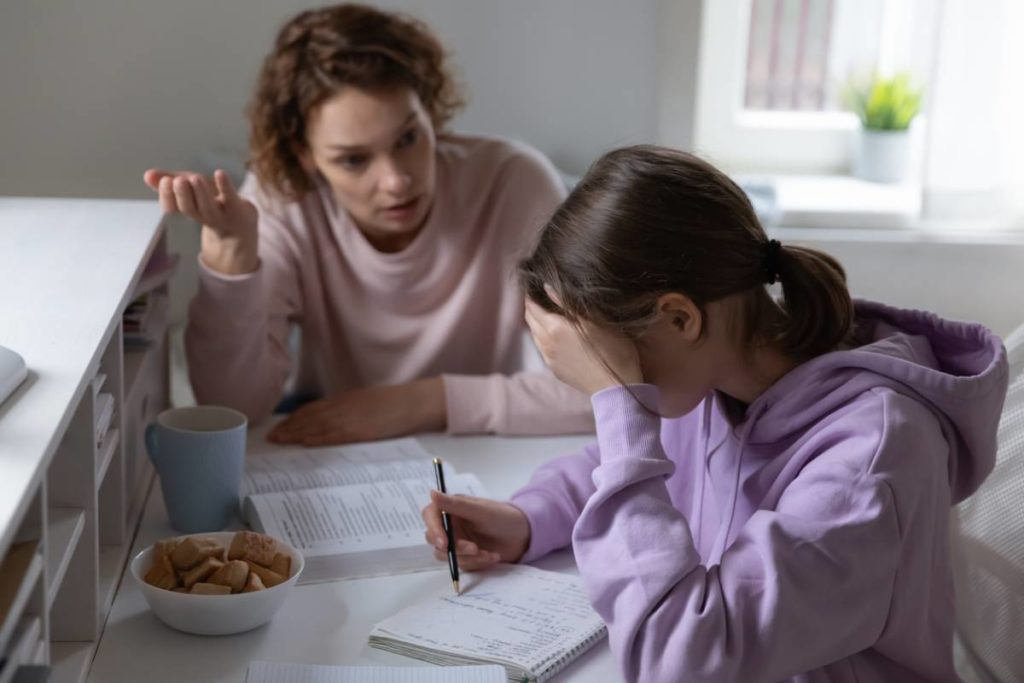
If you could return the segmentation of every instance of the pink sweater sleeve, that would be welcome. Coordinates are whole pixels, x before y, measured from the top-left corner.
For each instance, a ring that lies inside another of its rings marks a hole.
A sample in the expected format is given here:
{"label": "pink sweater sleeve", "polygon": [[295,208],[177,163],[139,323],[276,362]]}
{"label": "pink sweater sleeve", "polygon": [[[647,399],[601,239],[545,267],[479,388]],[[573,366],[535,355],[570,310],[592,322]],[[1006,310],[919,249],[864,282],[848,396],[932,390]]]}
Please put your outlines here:
{"label": "pink sweater sleeve", "polygon": [[449,434],[494,433],[504,435],[539,435],[581,433],[591,433],[594,428],[593,414],[589,399],[586,395],[563,383],[549,372],[524,372],[511,375],[494,374],[484,376],[444,375],[445,391]]}
{"label": "pink sweater sleeve", "polygon": [[283,242],[284,229],[276,219],[260,209],[260,264],[256,272],[239,276],[225,276],[206,267],[200,258],[199,290],[190,305],[185,345],[190,378],[198,403],[229,406],[242,412],[253,421],[258,421],[270,415],[281,398],[291,367],[288,343],[290,321],[301,315],[301,298],[298,293],[298,275],[294,262]]}
{"label": "pink sweater sleeve", "polygon": [[[871,474],[853,471],[827,458],[811,463],[784,493],[776,510],[756,511],[716,565],[704,566],[693,542],[687,519],[672,503],[665,482],[675,468],[660,445],[659,418],[644,411],[624,389],[614,387],[593,396],[600,460],[592,475],[595,489],[580,514],[571,537],[577,563],[591,601],[608,626],[611,646],[627,681],[777,681],[819,667],[870,647],[885,626],[902,541],[891,488]],[[645,403],[657,405],[657,389],[646,384],[632,388]]]}

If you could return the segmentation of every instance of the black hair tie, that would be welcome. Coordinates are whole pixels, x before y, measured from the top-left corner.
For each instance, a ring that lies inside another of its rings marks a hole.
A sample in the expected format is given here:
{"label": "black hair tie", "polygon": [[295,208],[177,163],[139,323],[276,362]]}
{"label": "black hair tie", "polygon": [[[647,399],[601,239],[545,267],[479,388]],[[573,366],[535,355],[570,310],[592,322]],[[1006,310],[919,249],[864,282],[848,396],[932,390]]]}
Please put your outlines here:
{"label": "black hair tie", "polygon": [[765,243],[762,266],[764,271],[765,281],[768,285],[774,285],[779,279],[779,258],[782,246],[779,240],[772,239]]}

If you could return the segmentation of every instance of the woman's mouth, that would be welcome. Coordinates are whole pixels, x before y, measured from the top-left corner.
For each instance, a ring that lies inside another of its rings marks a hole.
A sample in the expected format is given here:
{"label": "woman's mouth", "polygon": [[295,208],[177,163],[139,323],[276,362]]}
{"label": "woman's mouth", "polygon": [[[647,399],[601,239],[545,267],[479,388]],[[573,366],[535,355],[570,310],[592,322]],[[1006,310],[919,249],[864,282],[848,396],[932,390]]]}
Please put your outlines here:
{"label": "woman's mouth", "polygon": [[418,206],[420,199],[419,195],[408,200],[385,207],[382,211],[388,218],[395,220],[402,220],[413,216]]}

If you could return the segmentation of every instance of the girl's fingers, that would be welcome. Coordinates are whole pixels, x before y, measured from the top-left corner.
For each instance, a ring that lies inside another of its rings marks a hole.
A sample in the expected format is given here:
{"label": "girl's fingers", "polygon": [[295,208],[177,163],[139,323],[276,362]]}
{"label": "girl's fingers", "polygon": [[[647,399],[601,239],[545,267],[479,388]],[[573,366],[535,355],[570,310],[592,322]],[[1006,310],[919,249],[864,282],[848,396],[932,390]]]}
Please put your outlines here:
{"label": "girl's fingers", "polygon": [[[485,569],[499,563],[501,559],[499,554],[491,551],[482,551],[472,555],[457,554],[457,559],[460,570],[467,571],[477,571]],[[435,559],[441,562],[447,562],[447,553],[435,548],[434,553]]]}
{"label": "girl's fingers", "polygon": [[457,517],[472,521],[478,521],[488,516],[490,500],[473,496],[444,494],[436,490],[430,490],[431,503],[439,509]]}
{"label": "girl's fingers", "polygon": [[456,551],[459,556],[466,555],[475,555],[479,553],[480,549],[476,544],[469,540],[456,538]]}
{"label": "girl's fingers", "polygon": [[421,510],[421,515],[426,527],[425,538],[428,544],[434,547],[436,552],[444,552],[447,548],[447,543],[439,508],[434,503],[430,503]]}
{"label": "girl's fingers", "polygon": [[182,176],[176,176],[173,181],[173,188],[174,194],[179,210],[194,219],[201,220],[198,214],[194,197],[190,184],[186,178]]}
{"label": "girl's fingers", "polygon": [[544,284],[544,290],[547,295],[551,301],[555,303],[559,308],[563,308],[562,304],[560,299],[553,289],[549,284]]}

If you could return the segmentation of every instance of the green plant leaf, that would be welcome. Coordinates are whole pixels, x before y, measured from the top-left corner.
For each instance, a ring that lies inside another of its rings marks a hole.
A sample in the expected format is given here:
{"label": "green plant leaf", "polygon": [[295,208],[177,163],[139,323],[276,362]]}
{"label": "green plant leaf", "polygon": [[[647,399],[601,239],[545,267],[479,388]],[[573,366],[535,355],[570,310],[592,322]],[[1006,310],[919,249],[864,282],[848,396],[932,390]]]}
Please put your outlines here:
{"label": "green plant leaf", "polygon": [[909,74],[904,71],[889,77],[883,77],[873,74],[867,78],[851,77],[841,90],[843,104],[851,111],[856,114],[865,128],[875,130],[906,130],[920,111],[923,89],[914,84]]}

